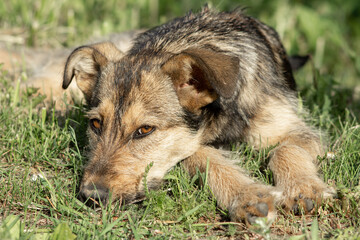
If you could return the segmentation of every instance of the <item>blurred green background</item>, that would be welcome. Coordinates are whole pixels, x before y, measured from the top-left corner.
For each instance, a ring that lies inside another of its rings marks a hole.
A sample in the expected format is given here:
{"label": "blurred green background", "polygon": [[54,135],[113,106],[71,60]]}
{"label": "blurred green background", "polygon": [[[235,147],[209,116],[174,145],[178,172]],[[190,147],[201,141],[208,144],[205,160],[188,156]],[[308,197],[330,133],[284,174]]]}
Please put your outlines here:
{"label": "blurred green background", "polygon": [[28,1],[19,0],[0,1],[0,41],[39,47],[73,47],[84,42],[91,37],[134,29],[142,29],[152,27],[184,14],[189,10],[198,11],[207,2],[218,10],[230,10],[239,7],[245,7],[247,13],[276,28],[290,54],[312,54],[314,66],[319,70],[320,74],[329,74],[344,86],[351,87],[359,85],[360,67],[360,0],[329,0],[325,1],[313,0],[250,0],[222,0],[202,1],[185,0],[181,1],[171,0],[35,0]]}

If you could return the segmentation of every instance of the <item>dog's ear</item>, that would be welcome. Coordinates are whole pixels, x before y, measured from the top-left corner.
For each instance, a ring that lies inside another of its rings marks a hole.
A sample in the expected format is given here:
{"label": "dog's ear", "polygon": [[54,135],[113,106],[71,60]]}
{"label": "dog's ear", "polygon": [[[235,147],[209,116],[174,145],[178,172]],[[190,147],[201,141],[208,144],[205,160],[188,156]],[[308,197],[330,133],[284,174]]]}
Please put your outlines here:
{"label": "dog's ear", "polygon": [[64,71],[63,82],[62,86],[64,90],[68,87],[74,77],[76,78],[76,82],[79,88],[84,94],[86,100],[89,101],[91,98],[93,90],[100,75],[102,68],[110,62],[115,62],[121,59],[124,54],[110,42],[104,42],[86,46],[80,47],[74,50],[67,59]]}
{"label": "dog's ear", "polygon": [[171,58],[162,66],[162,69],[172,80],[181,105],[191,112],[196,113],[203,107],[213,102],[220,96],[224,98],[231,98],[235,92],[239,73],[239,59],[228,55],[211,50],[205,49],[189,49]]}
{"label": "dog's ear", "polygon": [[302,56],[296,55],[292,55],[294,56],[289,56],[288,59],[290,63],[291,67],[293,71],[299,70],[301,68],[307,63],[310,58],[310,55]]}

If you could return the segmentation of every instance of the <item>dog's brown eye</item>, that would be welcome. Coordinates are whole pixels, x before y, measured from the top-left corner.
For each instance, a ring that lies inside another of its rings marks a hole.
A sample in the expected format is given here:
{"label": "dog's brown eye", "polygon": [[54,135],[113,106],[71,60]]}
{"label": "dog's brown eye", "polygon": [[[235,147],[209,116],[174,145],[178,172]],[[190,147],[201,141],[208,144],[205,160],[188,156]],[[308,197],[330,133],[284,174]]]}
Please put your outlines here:
{"label": "dog's brown eye", "polygon": [[99,132],[101,128],[101,121],[98,119],[91,119],[90,122],[90,124],[92,128],[94,131]]}
{"label": "dog's brown eye", "polygon": [[138,138],[146,136],[153,132],[155,129],[155,127],[151,127],[151,126],[146,125],[144,126],[143,126],[136,131],[134,135],[135,138]]}

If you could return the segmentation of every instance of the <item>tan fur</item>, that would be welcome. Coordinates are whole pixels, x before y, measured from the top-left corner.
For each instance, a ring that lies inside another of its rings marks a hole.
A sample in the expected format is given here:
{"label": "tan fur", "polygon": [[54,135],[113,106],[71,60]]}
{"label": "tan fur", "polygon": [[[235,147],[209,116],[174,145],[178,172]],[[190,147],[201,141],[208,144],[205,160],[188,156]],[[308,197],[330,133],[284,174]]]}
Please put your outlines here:
{"label": "tan fur", "polygon": [[269,165],[270,169],[273,171],[275,183],[283,192],[283,196],[280,202],[287,210],[291,210],[294,205],[297,202],[305,208],[305,203],[300,199],[314,199],[318,204],[321,198],[326,198],[333,194],[333,189],[330,189],[319,177],[317,168],[314,164],[318,156],[323,154],[323,146],[318,135],[299,118],[296,111],[290,104],[286,104],[286,99],[282,102],[278,99],[271,98],[266,101],[267,103],[251,122],[251,126],[249,133],[248,141],[258,148],[279,144],[272,152],[272,156]]}
{"label": "tan fur", "polygon": [[250,120],[250,129],[246,140],[257,148],[266,147],[276,144],[283,140],[283,138],[287,136],[288,133],[297,129],[303,130],[301,129],[307,128],[303,120],[298,117],[297,111],[289,101],[289,99],[278,99],[269,97],[263,100],[264,104],[255,116],[255,117]]}
{"label": "tan fur", "polygon": [[[279,199],[281,192],[270,186],[266,186],[253,180],[246,175],[243,170],[236,165],[234,161],[229,160],[226,153],[210,147],[201,147],[197,152],[183,162],[184,166],[191,174],[195,174],[197,169],[202,172],[205,172],[208,164],[208,178],[207,180],[210,188],[221,206],[228,209],[233,220],[238,221],[242,219],[246,216],[246,218],[253,216],[267,216],[272,219],[276,216],[276,211],[273,203]],[[256,204],[260,202],[265,202],[269,208],[268,211],[265,215],[260,211],[256,209]]]}

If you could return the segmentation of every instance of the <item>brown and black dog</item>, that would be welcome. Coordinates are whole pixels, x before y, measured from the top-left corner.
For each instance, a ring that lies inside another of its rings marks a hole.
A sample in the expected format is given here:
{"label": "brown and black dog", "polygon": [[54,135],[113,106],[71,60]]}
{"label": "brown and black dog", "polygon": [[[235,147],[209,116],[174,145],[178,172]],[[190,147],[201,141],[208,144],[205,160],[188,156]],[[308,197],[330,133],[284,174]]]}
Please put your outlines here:
{"label": "brown and black dog", "polygon": [[[293,76],[290,62],[276,32],[261,22],[238,11],[218,13],[205,7],[199,14],[190,14],[140,34],[135,40],[131,49],[124,53],[111,43],[106,42],[79,47],[73,51],[67,60],[64,72],[63,89],[67,89],[74,77],[90,108],[88,113],[89,123],[88,133],[90,149],[89,162],[86,167],[80,189],[83,199],[91,198],[105,202],[110,192],[114,198],[130,203],[144,198],[143,180],[146,167],[152,164],[147,176],[147,187],[154,189],[160,185],[165,174],[180,161],[192,175],[198,169],[205,172],[208,163],[208,183],[219,204],[228,209],[232,220],[239,221],[244,219],[252,223],[256,217],[274,217],[276,213],[275,205],[280,205],[289,210],[302,206],[307,213],[323,198],[331,197],[334,191],[319,178],[316,162],[317,156],[323,154],[323,147],[319,135],[298,116],[296,85]],[[272,151],[269,166],[274,176],[275,186],[268,186],[253,180],[237,165],[227,157],[227,152],[214,147],[240,141],[246,142],[257,148],[278,145]]]}

